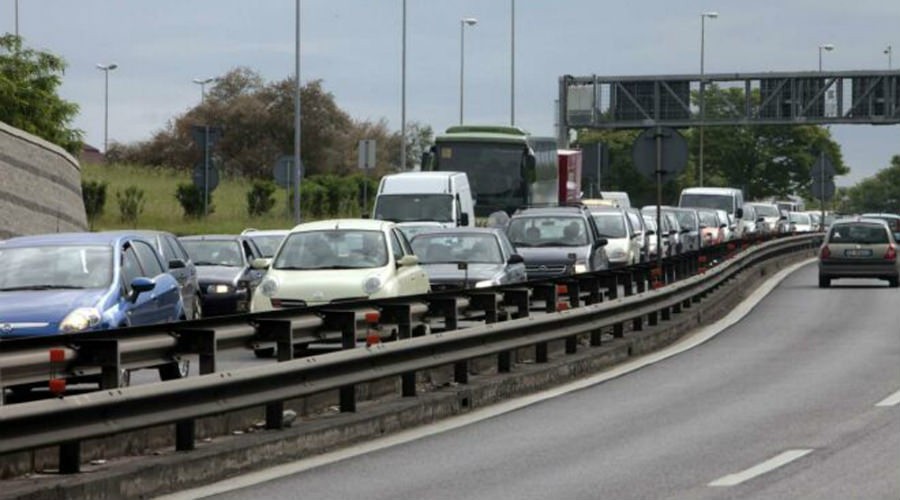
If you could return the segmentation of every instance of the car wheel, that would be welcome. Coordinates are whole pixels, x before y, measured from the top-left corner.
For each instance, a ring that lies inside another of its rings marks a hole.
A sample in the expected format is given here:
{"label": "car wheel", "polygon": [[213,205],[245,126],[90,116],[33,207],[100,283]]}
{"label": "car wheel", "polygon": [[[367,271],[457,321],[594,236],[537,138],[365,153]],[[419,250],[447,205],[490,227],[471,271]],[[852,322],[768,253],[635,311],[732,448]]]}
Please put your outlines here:
{"label": "car wheel", "polygon": [[170,362],[159,366],[158,369],[161,381],[173,380],[187,377],[189,374],[189,360],[185,360]]}
{"label": "car wheel", "polygon": [[255,357],[262,359],[266,359],[274,357],[275,353],[275,347],[266,347],[264,348],[256,348],[253,350]]}
{"label": "car wheel", "polygon": [[195,320],[202,318],[202,306],[200,298],[198,295],[195,295],[192,301],[192,315],[190,319]]}
{"label": "car wheel", "polygon": [[820,276],[819,279],[819,287],[822,288],[826,288],[830,287],[831,278]]}

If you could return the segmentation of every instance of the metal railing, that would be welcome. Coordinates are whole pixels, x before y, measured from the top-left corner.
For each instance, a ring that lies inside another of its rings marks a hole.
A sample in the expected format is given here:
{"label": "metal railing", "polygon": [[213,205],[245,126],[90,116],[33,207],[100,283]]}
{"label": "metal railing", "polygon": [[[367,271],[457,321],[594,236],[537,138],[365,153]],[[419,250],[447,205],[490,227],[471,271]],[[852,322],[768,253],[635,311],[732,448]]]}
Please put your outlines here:
{"label": "metal railing", "polygon": [[[534,347],[536,363],[547,362],[550,341],[564,340],[566,354],[577,352],[579,336],[588,335],[592,346],[601,345],[601,330],[612,328],[614,337],[622,337],[627,323],[636,331],[656,324],[695,304],[742,270],[761,261],[814,248],[820,235],[784,237],[752,245],[742,241],[668,260],[659,272],[647,265],[488,289],[470,290],[262,313],[78,335],[0,342],[0,368],[5,386],[35,380],[42,368],[46,381],[49,349],[55,350],[61,375],[93,373],[100,375],[102,391],[0,407],[0,454],[59,445],[59,470],[65,474],[79,471],[81,441],[175,422],[175,445],[178,450],[194,449],[195,419],[256,406],[266,406],[266,429],[280,429],[285,400],[338,389],[341,412],[356,411],[356,384],[394,376],[400,377],[402,397],[416,396],[416,372],[453,364],[455,383],[468,384],[470,360],[495,355],[499,373],[511,371],[514,350]],[[121,368],[168,364],[187,354],[199,355],[200,376],[171,380],[166,383],[117,388]],[[216,371],[217,350],[236,347],[255,348],[271,343],[275,346],[279,363],[232,371]],[[340,340],[343,351],[294,359],[297,348],[326,340]],[[389,327],[396,342],[381,342],[381,335],[357,349],[360,340],[369,337],[376,326]],[[416,327],[440,317],[444,327],[426,335],[415,336]],[[457,329],[462,316],[475,314],[484,324]],[[546,314],[532,315],[532,306],[539,306]]]}

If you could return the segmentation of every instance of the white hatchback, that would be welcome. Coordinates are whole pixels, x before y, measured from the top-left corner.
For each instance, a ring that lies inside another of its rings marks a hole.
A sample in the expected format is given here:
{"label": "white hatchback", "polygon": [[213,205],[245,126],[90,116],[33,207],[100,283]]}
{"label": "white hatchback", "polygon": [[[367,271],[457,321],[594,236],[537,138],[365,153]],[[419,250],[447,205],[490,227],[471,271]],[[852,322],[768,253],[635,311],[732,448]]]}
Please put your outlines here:
{"label": "white hatchback", "polygon": [[426,293],[430,290],[428,276],[420,266],[406,239],[393,222],[365,219],[336,219],[301,224],[293,228],[285,238],[273,259],[259,259],[254,262],[254,268],[267,270],[251,301],[251,311],[265,311],[282,308],[312,306],[347,300],[393,297]]}

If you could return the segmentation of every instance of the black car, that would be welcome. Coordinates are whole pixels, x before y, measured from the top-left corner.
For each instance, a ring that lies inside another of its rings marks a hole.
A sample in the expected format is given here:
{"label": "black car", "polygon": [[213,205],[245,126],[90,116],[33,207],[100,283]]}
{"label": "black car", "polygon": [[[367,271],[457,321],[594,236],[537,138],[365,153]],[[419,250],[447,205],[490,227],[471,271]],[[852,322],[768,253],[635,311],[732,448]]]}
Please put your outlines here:
{"label": "black car", "polygon": [[586,207],[576,206],[530,208],[521,210],[513,214],[507,227],[507,235],[519,254],[525,259],[528,280],[547,278],[608,269],[609,263],[604,247],[608,241],[601,237],[592,216]]}
{"label": "black car", "polygon": [[197,267],[204,316],[231,314],[249,311],[249,304],[253,291],[261,280],[264,271],[252,269],[251,264],[254,259],[261,258],[262,253],[253,241],[248,237],[239,235],[199,235],[178,238]]}
{"label": "black car", "polygon": [[527,277],[523,258],[517,254],[503,231],[496,228],[482,228],[461,227],[437,229],[414,236],[410,242],[413,250],[419,259],[419,263],[428,275],[432,290],[443,290],[475,287],[479,288],[526,281]]}

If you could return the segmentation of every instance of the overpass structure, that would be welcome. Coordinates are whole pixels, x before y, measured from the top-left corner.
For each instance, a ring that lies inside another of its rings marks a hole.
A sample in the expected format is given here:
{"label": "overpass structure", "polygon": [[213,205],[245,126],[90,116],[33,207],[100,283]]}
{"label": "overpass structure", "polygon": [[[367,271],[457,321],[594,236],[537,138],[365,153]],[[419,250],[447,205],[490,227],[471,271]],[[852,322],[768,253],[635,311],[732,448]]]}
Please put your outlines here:
{"label": "overpass structure", "polygon": [[[613,129],[630,129],[660,126],[683,127],[725,125],[865,124],[900,124],[900,71],[813,71],[809,72],[782,72],[631,76],[560,76],[559,81],[558,137],[560,144],[568,144],[568,130],[575,128]],[[739,89],[742,97],[739,105],[733,101],[725,103],[726,111],[712,116],[705,112],[703,99],[711,86],[721,89]]]}

